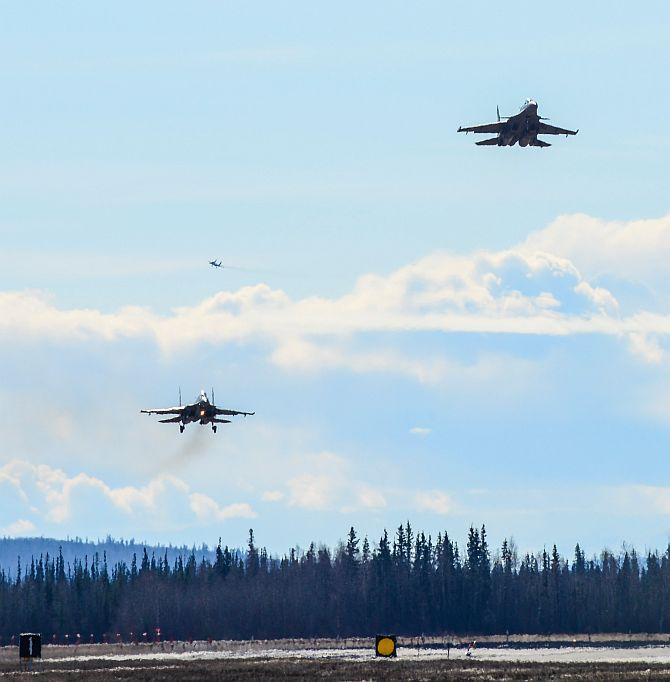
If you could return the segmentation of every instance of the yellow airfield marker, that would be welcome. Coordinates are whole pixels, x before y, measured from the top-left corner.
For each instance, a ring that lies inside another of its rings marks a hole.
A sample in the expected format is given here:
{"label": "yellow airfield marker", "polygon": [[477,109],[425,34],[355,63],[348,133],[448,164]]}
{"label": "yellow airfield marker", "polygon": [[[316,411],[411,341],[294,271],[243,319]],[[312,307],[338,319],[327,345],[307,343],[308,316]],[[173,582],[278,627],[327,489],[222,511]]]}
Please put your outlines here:
{"label": "yellow airfield marker", "polygon": [[396,636],[388,635],[378,635],[376,638],[376,656],[387,657],[397,657],[397,647]]}

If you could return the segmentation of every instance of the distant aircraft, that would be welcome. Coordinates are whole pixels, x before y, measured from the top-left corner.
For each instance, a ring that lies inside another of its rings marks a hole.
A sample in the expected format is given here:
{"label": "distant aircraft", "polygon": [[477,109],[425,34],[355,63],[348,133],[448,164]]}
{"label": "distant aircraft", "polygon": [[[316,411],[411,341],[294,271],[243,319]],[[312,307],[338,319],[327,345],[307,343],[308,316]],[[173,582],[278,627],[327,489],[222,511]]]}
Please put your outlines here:
{"label": "distant aircraft", "polygon": [[215,260],[211,261],[209,261],[209,264],[214,267],[217,268],[223,267],[222,266],[222,262],[220,259],[218,262]]}
{"label": "distant aircraft", "polygon": [[179,406],[170,408],[142,409],[140,413],[163,415],[171,414],[176,416],[166,419],[158,420],[162,423],[179,423],[180,433],[183,433],[186,424],[198,422],[202,425],[211,423],[213,432],[217,431],[217,423],[230,423],[229,419],[219,419],[218,415],[234,416],[238,415],[251,416],[256,412],[247,412],[218,408],[214,403],[214,392],[212,388],[212,402],[210,402],[205,391],[201,391],[197,403],[181,406],[181,390],[179,394]]}
{"label": "distant aircraft", "polygon": [[518,114],[510,117],[501,117],[497,108],[497,122],[493,123],[466,127],[459,127],[458,132],[489,133],[494,133],[498,136],[475,143],[479,145],[512,146],[517,143],[522,147],[530,146],[543,147],[551,146],[551,144],[537,138],[537,134],[556,135],[575,135],[579,132],[548,125],[542,121],[549,120],[538,115],[538,107],[537,102],[531,99],[527,99]]}

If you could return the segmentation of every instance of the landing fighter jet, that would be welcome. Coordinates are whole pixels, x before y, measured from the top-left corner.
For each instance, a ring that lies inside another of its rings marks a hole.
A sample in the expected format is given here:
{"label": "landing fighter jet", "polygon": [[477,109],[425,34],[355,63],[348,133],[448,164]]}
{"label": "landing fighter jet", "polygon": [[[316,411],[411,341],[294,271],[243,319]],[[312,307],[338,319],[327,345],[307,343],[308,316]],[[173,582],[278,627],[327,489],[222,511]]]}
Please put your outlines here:
{"label": "landing fighter jet", "polygon": [[209,261],[209,264],[213,267],[217,268],[221,268],[222,266],[222,262],[220,259],[218,262],[215,260],[211,261]]}
{"label": "landing fighter jet", "polygon": [[214,403],[214,392],[212,388],[212,402],[210,402],[205,391],[201,391],[197,403],[181,406],[181,391],[179,395],[179,406],[170,408],[142,409],[140,413],[163,415],[177,415],[171,418],[158,420],[162,423],[179,423],[180,433],[183,433],[186,423],[199,422],[202,426],[211,422],[213,433],[217,432],[217,423],[230,423],[229,419],[219,419],[218,415],[234,416],[239,415],[250,416],[256,413],[219,408]]}
{"label": "landing fighter jet", "polygon": [[458,132],[489,133],[494,133],[498,136],[475,143],[479,145],[512,146],[517,143],[522,147],[530,146],[543,147],[552,146],[548,142],[538,139],[537,134],[558,135],[576,135],[578,132],[549,125],[543,122],[549,119],[538,116],[538,107],[537,102],[531,99],[527,99],[518,114],[510,117],[501,117],[497,108],[497,122],[493,123],[466,127],[459,127]]}

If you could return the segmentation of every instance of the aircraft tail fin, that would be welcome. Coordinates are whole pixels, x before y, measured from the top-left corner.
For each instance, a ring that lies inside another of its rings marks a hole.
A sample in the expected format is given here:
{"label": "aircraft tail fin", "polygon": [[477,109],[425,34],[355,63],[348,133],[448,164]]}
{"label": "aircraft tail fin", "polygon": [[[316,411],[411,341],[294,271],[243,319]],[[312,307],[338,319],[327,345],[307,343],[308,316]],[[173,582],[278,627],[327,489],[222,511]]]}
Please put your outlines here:
{"label": "aircraft tail fin", "polygon": [[531,142],[530,141],[530,146],[544,147],[548,147],[552,145],[551,144],[544,141],[536,138],[536,139]]}
{"label": "aircraft tail fin", "polygon": [[497,106],[496,109],[497,117],[497,121],[500,122],[503,120],[507,120],[511,117],[507,116],[501,116],[499,112],[499,106]]}
{"label": "aircraft tail fin", "polygon": [[480,146],[485,145],[498,145],[499,141],[498,137],[494,137],[496,138],[492,138],[476,142],[475,144]]}

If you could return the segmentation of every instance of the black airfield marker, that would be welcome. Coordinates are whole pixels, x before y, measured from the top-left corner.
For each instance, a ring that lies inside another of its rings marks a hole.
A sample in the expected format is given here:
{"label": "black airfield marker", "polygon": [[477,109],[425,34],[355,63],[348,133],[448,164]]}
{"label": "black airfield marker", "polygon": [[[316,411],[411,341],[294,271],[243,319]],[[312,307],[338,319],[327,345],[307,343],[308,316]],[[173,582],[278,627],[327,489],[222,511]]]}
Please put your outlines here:
{"label": "black airfield marker", "polygon": [[41,658],[41,634],[33,633],[21,633],[19,637],[19,650],[20,664],[32,665],[32,660],[35,658]]}

